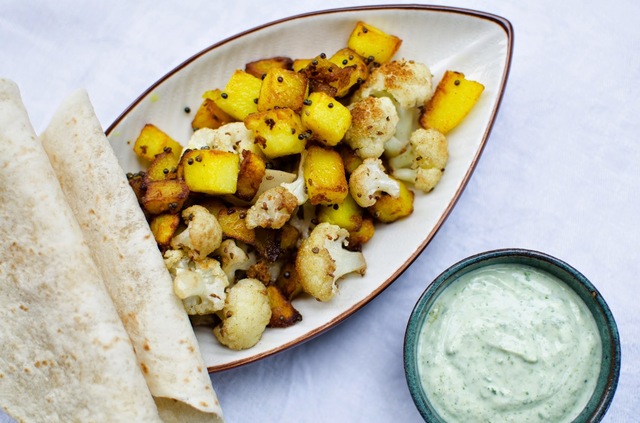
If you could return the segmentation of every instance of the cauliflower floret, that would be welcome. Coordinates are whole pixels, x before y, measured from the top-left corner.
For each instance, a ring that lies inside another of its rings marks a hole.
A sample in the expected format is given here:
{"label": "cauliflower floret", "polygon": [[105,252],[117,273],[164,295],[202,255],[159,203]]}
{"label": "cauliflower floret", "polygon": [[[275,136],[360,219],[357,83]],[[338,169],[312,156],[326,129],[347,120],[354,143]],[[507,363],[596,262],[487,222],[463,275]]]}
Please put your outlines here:
{"label": "cauliflower floret", "polygon": [[370,96],[379,97],[389,96],[403,109],[415,108],[423,105],[433,94],[432,75],[430,70],[425,64],[413,61],[409,61],[402,59],[389,62],[373,69],[366,81],[361,85],[354,95],[354,99],[362,99]]}
{"label": "cauliflower floret", "polygon": [[222,268],[230,282],[235,281],[235,274],[237,270],[246,270],[252,266],[256,261],[255,254],[249,254],[242,248],[238,245],[234,239],[230,238],[223,241],[220,246],[216,251],[216,254],[219,255]]}
{"label": "cauliflower floret", "polygon": [[222,229],[216,217],[212,214],[203,206],[195,205],[182,210],[182,219],[187,223],[187,228],[173,237],[170,244],[172,249],[184,249],[193,260],[201,260],[207,256],[219,247],[222,240]]}
{"label": "cauliflower floret", "polygon": [[352,124],[345,134],[344,140],[356,153],[360,158],[378,158],[383,154],[385,145],[394,135],[399,121],[399,117],[396,109],[392,101],[386,97],[366,97],[348,106],[352,117]]}
{"label": "cauliflower floret", "polygon": [[271,317],[271,312],[266,286],[256,279],[246,278],[239,281],[228,290],[224,307],[219,315],[222,319],[222,323],[213,329],[213,333],[220,343],[234,350],[240,350],[250,348],[258,343]]}
{"label": "cauliflower floret", "polygon": [[295,266],[303,290],[318,300],[325,302],[330,300],[338,292],[336,281],[346,274],[355,272],[363,275],[366,270],[366,261],[361,251],[349,251],[342,247],[348,244],[346,239],[349,234],[347,230],[336,225],[324,222],[317,225],[306,239],[301,244],[296,257]]}
{"label": "cauliflower floret", "polygon": [[448,143],[445,135],[434,129],[424,129],[420,128],[412,133],[410,140],[410,148],[398,156],[389,159],[389,164],[392,170],[391,175],[398,179],[414,184],[415,187],[425,192],[431,191],[439,182],[445,169],[448,159]]}
{"label": "cauliflower floret", "polygon": [[281,228],[290,218],[293,212],[298,206],[298,198],[288,190],[280,185],[264,192],[257,198],[255,203],[248,209],[245,222],[249,229],[259,227],[277,229]]}
{"label": "cauliflower floret", "polygon": [[187,144],[186,149],[194,149],[209,148],[229,152],[237,153],[241,155],[244,150],[248,150],[264,158],[262,151],[255,142],[254,132],[246,128],[243,122],[233,122],[224,125],[216,129],[206,128],[202,128],[194,132]]}
{"label": "cauliflower floret", "polygon": [[295,180],[289,183],[284,182],[279,185],[286,189],[294,195],[297,199],[298,205],[301,205],[308,201],[308,197],[304,175],[304,162],[306,158],[307,152],[305,149],[300,155],[297,176]]}
{"label": "cauliflower floret", "polygon": [[398,119],[394,136],[386,141],[384,147],[384,154],[389,158],[397,155],[407,148],[408,143],[411,132],[418,128],[418,120],[421,106],[433,95],[433,77],[430,70],[425,64],[417,62],[404,60],[396,60],[382,65],[372,71],[369,77],[355,93],[352,101],[357,101],[370,96],[377,97],[390,97],[397,110]]}
{"label": "cauliflower floret", "polygon": [[391,178],[386,172],[381,159],[367,158],[353,171],[349,179],[349,190],[351,195],[358,205],[362,207],[373,206],[382,192],[386,193],[393,197],[398,197],[400,194],[400,186],[399,182]]}
{"label": "cauliflower floret", "polygon": [[219,262],[208,257],[198,261],[192,261],[183,250],[167,250],[164,255],[165,263],[173,278],[173,286],[176,296],[182,300],[186,312],[190,315],[204,315],[214,313],[222,309],[225,303],[226,295],[225,290],[229,283],[226,275],[222,269]]}

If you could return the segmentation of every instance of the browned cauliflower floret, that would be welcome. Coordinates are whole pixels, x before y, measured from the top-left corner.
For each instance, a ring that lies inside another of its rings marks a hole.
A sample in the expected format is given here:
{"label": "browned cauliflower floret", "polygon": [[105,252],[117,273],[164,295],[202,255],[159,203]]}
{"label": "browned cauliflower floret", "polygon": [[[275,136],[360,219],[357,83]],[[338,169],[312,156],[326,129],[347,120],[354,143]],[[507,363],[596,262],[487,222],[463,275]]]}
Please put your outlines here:
{"label": "browned cauliflower floret", "polygon": [[176,249],[184,249],[193,260],[198,260],[203,259],[219,247],[222,240],[222,229],[216,217],[212,214],[203,206],[195,205],[182,210],[182,217],[187,225],[186,229],[174,236],[171,242],[171,248]]}
{"label": "browned cauliflower floret", "polygon": [[245,278],[239,281],[228,290],[225,305],[219,314],[223,322],[212,330],[219,342],[233,350],[240,350],[249,348],[258,343],[271,317],[271,310],[265,285],[256,279]]}
{"label": "browned cauliflower floret", "polygon": [[220,247],[216,250],[216,254],[219,255],[222,268],[231,284],[235,279],[236,270],[246,270],[252,266],[256,261],[255,254],[249,254],[242,248],[238,245],[234,239],[228,238],[221,243]]}
{"label": "browned cauliflower floret", "polygon": [[360,87],[354,95],[354,99],[360,99],[371,96],[378,97],[390,97],[403,109],[415,108],[423,105],[433,94],[432,77],[430,70],[425,64],[413,61],[401,60],[396,60],[381,65],[373,70],[367,79]]}
{"label": "browned cauliflower floret", "polygon": [[410,147],[403,153],[388,160],[392,170],[391,175],[398,179],[414,184],[415,187],[425,192],[431,191],[439,182],[445,169],[448,159],[448,143],[445,135],[434,129],[424,129],[420,128],[412,133],[410,140]]}
{"label": "browned cauliflower floret", "polygon": [[352,117],[352,123],[344,137],[345,142],[354,150],[359,157],[364,158],[378,158],[383,154],[386,142],[394,136],[399,119],[397,111],[392,101],[386,97],[366,97],[348,106]]}
{"label": "browned cauliflower floret", "polygon": [[350,251],[343,248],[348,243],[346,239],[349,234],[347,230],[336,225],[324,222],[317,225],[310,234],[301,244],[296,257],[295,266],[303,290],[320,301],[329,301],[337,292],[337,280],[349,273],[365,274],[366,264],[364,256],[360,251]]}
{"label": "browned cauliflower floret", "polygon": [[277,186],[266,191],[259,196],[247,212],[245,223],[249,229],[259,227],[277,229],[281,228],[291,217],[291,215],[298,205],[298,199],[291,191],[281,186]]}
{"label": "browned cauliflower floret", "polygon": [[255,142],[254,132],[246,128],[243,122],[232,122],[224,125],[216,129],[202,128],[194,132],[189,140],[185,149],[194,149],[209,148],[224,151],[237,153],[241,155],[244,150],[248,150],[264,158],[263,152]]}
{"label": "browned cauliflower floret", "polygon": [[377,199],[383,192],[388,194],[393,197],[397,197],[400,193],[400,185],[398,181],[391,178],[386,172],[380,159],[366,158],[352,173],[349,180],[349,190],[351,195],[358,205],[362,207],[368,207],[374,205]]}

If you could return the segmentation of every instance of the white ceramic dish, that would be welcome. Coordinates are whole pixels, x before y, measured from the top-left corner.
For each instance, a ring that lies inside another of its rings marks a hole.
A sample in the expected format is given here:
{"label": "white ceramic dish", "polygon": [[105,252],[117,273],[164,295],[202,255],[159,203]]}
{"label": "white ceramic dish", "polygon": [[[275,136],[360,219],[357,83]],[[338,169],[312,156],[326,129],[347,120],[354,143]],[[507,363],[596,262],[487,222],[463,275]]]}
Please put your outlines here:
{"label": "white ceramic dish", "polygon": [[348,277],[339,283],[340,293],[327,304],[308,298],[297,299],[294,304],[303,316],[303,320],[292,327],[284,329],[268,329],[259,344],[248,350],[238,352],[221,347],[208,329],[197,327],[196,332],[206,364],[211,372],[230,368],[251,362],[291,347],[322,333],[357,311],[393,282],[416,258],[435,234],[453,207],[470,177],[489,135],[498,110],[509,71],[513,39],[511,23],[498,16],[468,10],[418,5],[393,5],[337,9],[296,16],[261,26],[220,42],[186,60],[142,94],[107,130],[107,134],[125,171],[138,171],[141,167],[132,151],[132,144],[145,123],[155,123],[178,141],[187,142],[192,131],[190,124],[193,114],[184,113],[185,106],[196,109],[205,90],[223,87],[233,71],[250,61],[271,56],[312,57],[323,52],[330,54],[345,46],[348,37],[356,22],[361,20],[404,39],[402,45],[395,57],[421,61],[431,68],[436,84],[447,69],[463,72],[468,78],[482,82],[486,87],[478,103],[462,124],[449,134],[450,158],[445,174],[434,191],[426,195],[416,195],[414,214],[405,220],[378,227],[374,239],[363,249],[368,265],[366,276]]}

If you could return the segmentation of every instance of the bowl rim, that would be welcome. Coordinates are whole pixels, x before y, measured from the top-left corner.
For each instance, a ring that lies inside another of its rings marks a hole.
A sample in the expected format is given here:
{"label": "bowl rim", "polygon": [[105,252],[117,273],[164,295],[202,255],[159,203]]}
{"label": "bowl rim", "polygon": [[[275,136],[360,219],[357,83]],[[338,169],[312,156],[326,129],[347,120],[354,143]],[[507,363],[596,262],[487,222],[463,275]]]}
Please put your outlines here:
{"label": "bowl rim", "polygon": [[[599,382],[606,375],[604,385],[598,384],[595,391],[598,395],[592,396],[582,412],[576,417],[575,422],[598,422],[604,417],[613,399],[618,383],[621,364],[621,349],[618,329],[613,315],[605,300],[595,286],[579,271],[564,261],[541,251],[521,248],[504,248],[491,250],[471,255],[448,267],[429,284],[417,301],[412,311],[405,331],[403,355],[406,382],[415,405],[425,421],[442,421],[429,404],[419,379],[415,354],[421,329],[426,311],[440,294],[454,281],[464,274],[475,269],[492,264],[503,263],[517,263],[539,268],[542,263],[548,267],[540,269],[554,275],[579,295],[595,318],[602,339],[603,360]],[[582,295],[572,284],[583,288]],[[595,315],[594,310],[599,313],[601,320]],[[573,281],[568,283],[567,278]],[[605,340],[603,334],[607,335]]]}

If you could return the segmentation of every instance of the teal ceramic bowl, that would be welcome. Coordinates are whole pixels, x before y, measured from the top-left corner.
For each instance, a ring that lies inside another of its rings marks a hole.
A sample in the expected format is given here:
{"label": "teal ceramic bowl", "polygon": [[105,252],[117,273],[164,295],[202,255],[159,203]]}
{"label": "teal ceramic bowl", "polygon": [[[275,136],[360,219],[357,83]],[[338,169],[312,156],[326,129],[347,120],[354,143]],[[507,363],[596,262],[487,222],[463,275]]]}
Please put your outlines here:
{"label": "teal ceramic bowl", "polygon": [[621,354],[618,330],[613,316],[604,299],[590,281],[578,271],[563,261],[540,252],[521,249],[503,249],[481,253],[467,258],[455,264],[446,270],[431,283],[419,299],[410,317],[406,331],[404,345],[404,368],[409,389],[416,407],[426,422],[445,422],[434,409],[421,381],[418,365],[419,338],[425,321],[432,306],[437,298],[453,282],[466,273],[492,264],[514,264],[530,266],[554,276],[571,288],[584,302],[594,318],[601,338],[602,352],[601,365],[594,392],[587,404],[573,422],[599,422],[605,414],[612,400],[617,386],[620,370]]}

